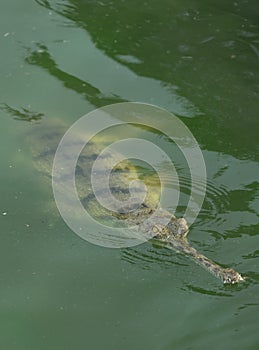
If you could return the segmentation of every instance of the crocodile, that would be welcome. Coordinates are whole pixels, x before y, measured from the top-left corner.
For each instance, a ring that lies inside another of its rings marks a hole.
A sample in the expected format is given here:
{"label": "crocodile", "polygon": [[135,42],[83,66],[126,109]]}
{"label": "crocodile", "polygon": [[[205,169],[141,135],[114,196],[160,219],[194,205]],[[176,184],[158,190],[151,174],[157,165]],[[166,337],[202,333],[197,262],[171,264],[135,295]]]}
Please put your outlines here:
{"label": "crocodile", "polygon": [[[187,222],[184,218],[177,218],[168,211],[159,207],[159,197],[160,191],[157,186],[149,186],[149,191],[142,203],[137,205],[133,203],[129,211],[122,205],[116,213],[102,206],[96,198],[91,185],[91,170],[94,162],[100,153],[103,146],[107,140],[102,136],[95,136],[87,145],[80,154],[75,171],[78,195],[85,209],[96,219],[106,224],[110,223],[111,219],[118,219],[127,225],[132,226],[150,238],[150,243],[159,242],[167,248],[181,252],[193,260],[222,281],[225,284],[235,284],[245,280],[241,274],[230,268],[224,268],[214,262],[199,252],[188,242],[187,237],[189,230]],[[31,125],[28,138],[35,165],[38,171],[46,175],[50,178],[54,155],[60,140],[68,127],[63,122],[59,121],[54,122],[47,119],[40,122],[29,124]],[[129,197],[128,184],[129,180],[139,180],[139,175],[134,164],[129,159],[115,166],[110,175],[110,188],[112,195],[122,202]],[[110,165],[112,154],[106,153],[102,160],[102,164]],[[104,196],[108,193],[102,189],[102,183],[100,182],[98,190],[100,196]],[[148,175],[144,180],[146,185],[150,185]],[[136,184],[135,191],[142,191]],[[81,135],[77,135],[79,139]],[[102,169],[98,170],[102,173]]]}

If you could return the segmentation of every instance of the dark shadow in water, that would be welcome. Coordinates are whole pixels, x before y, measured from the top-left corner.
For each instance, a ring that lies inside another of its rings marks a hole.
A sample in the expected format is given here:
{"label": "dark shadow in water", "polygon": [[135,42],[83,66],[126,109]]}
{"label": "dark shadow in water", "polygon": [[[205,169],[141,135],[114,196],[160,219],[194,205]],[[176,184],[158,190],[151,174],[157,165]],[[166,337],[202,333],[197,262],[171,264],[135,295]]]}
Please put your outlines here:
{"label": "dark shadow in water", "polygon": [[[203,288],[188,284],[187,284],[184,286],[186,287],[181,289],[185,290],[187,290],[186,289],[193,292],[206,295],[209,295],[223,297],[232,297],[233,293],[229,293],[222,291],[222,292],[220,291],[210,290]],[[231,287],[233,287],[232,285]]]}
{"label": "dark shadow in water", "polygon": [[245,255],[242,256],[243,259],[254,259],[259,257],[259,250],[255,250],[254,252],[249,254]]}
{"label": "dark shadow in water", "polygon": [[245,281],[239,283],[234,285],[228,284],[223,285],[215,290],[213,290],[195,286],[192,284],[185,284],[186,288],[189,290],[197,292],[203,294],[221,296],[225,297],[229,297],[234,296],[236,292],[238,292],[242,291],[246,289],[252,285],[257,285],[259,280],[259,274],[252,272],[245,272],[247,273],[241,275],[245,278]]}
{"label": "dark shadow in water", "polygon": [[96,88],[91,85],[87,82],[78,78],[59,69],[56,63],[49,53],[47,47],[41,43],[36,43],[36,49],[34,50],[27,48],[28,53],[25,59],[26,62],[32,65],[35,65],[42,68],[48,72],[52,76],[56,78],[67,88],[72,90],[81,95],[88,101],[92,104],[97,107],[101,107],[110,104],[115,103],[122,102],[126,101],[114,95],[108,97],[104,95]]}
{"label": "dark shadow in water", "polygon": [[250,307],[259,307],[259,303],[248,303],[246,304],[245,304],[239,307],[238,309],[241,310],[246,309]]}
{"label": "dark shadow in water", "polygon": [[213,290],[204,288],[197,286],[192,285],[194,284],[185,284],[185,288],[182,289],[184,290],[189,290],[200,294],[216,296],[223,297],[233,297],[236,293],[241,291],[247,288],[249,284],[250,283],[245,282],[241,282],[241,283],[233,285],[224,285],[219,288]]}
{"label": "dark shadow in water", "polygon": [[[44,44],[40,43],[36,43],[36,49],[34,50],[26,48],[27,52],[27,56],[25,58],[25,62],[32,65],[36,65],[42,68],[47,71],[50,75],[56,78],[67,88],[72,90],[81,95],[88,101],[93,105],[98,108],[106,105],[121,102],[126,102],[128,101],[114,95],[110,96],[106,96],[102,94],[99,90],[90,84],[78,78],[59,69],[56,63],[53,59],[49,53],[47,48]],[[40,120],[45,115],[42,113],[34,112],[22,107],[20,110],[16,108],[12,107],[5,103],[0,104],[0,109],[6,112],[10,115],[14,116],[16,120],[30,121],[28,122]]]}
{"label": "dark shadow in water", "polygon": [[0,109],[4,111],[10,115],[14,117],[14,119],[18,120],[27,121],[29,122],[41,120],[44,115],[43,113],[34,112],[30,110],[25,108],[17,109],[14,108],[5,103],[1,103],[3,104],[0,104]]}

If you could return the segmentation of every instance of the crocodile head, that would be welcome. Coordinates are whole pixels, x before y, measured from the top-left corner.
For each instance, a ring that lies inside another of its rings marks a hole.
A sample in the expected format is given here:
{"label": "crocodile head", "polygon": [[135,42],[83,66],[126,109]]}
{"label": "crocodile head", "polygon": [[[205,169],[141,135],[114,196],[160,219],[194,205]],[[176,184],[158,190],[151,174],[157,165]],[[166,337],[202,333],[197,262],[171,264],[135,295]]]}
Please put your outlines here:
{"label": "crocodile head", "polygon": [[188,233],[189,229],[187,222],[184,218],[178,218],[172,217],[167,225],[163,224],[164,223],[159,220],[152,226],[153,237],[159,239],[167,239],[171,237],[177,238],[181,239],[186,237]]}
{"label": "crocodile head", "polygon": [[223,279],[223,283],[226,284],[234,284],[245,280],[245,278],[243,277],[237,272],[230,268],[226,268],[225,270],[224,268]]}
{"label": "crocodile head", "polygon": [[139,225],[140,230],[145,233],[154,238],[161,239],[166,239],[172,237],[181,239],[186,237],[189,230],[187,222],[184,218],[177,218],[173,215],[167,211],[162,209],[152,210],[149,208],[141,208],[141,210],[137,210],[128,217],[128,222],[135,225]]}

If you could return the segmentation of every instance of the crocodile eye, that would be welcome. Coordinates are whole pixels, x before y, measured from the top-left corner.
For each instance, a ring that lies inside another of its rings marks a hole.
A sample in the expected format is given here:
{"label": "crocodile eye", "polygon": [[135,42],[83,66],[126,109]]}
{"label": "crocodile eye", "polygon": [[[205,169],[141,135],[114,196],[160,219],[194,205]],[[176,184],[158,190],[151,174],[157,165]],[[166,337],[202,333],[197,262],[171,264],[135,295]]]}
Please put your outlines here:
{"label": "crocodile eye", "polygon": [[156,226],[155,227],[154,225],[152,229],[153,233],[158,233],[158,230]]}

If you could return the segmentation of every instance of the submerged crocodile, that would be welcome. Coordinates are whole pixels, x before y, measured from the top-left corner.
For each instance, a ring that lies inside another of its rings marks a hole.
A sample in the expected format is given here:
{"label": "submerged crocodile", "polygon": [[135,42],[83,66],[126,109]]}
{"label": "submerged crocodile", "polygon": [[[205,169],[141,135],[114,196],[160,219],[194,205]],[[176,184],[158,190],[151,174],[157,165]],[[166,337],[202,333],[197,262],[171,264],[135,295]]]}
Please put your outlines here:
{"label": "submerged crocodile", "polygon": [[[230,268],[224,268],[215,263],[200,253],[188,243],[187,236],[189,230],[187,222],[184,218],[177,218],[167,211],[161,208],[157,208],[158,203],[159,193],[157,186],[149,186],[149,191],[142,204],[137,206],[133,203],[129,211],[122,206],[122,210],[118,210],[117,214],[105,208],[97,201],[91,185],[91,170],[94,162],[99,154],[102,147],[103,140],[101,137],[92,140],[82,152],[78,160],[75,172],[77,189],[81,202],[85,208],[92,216],[107,224],[113,218],[123,220],[127,225],[137,227],[138,231],[143,233],[150,238],[151,242],[161,242],[165,247],[174,249],[185,254],[218,278],[225,284],[235,284],[245,279],[237,272]],[[30,131],[30,140],[31,148],[37,169],[49,177],[51,177],[51,171],[53,158],[59,142],[67,128],[60,122],[50,122],[42,120],[41,123],[32,126],[33,130]],[[139,176],[134,165],[129,161],[124,161],[113,169],[110,175],[110,190],[113,196],[122,202],[129,197],[128,180],[137,180]],[[108,154],[102,159],[103,168],[99,169],[100,174],[104,172],[105,165],[110,164],[112,155]],[[102,187],[101,181],[98,190],[100,196],[106,196],[107,192]],[[146,177],[146,185],[151,180]],[[135,191],[142,191],[136,186]],[[66,173],[61,175],[65,177]]]}

